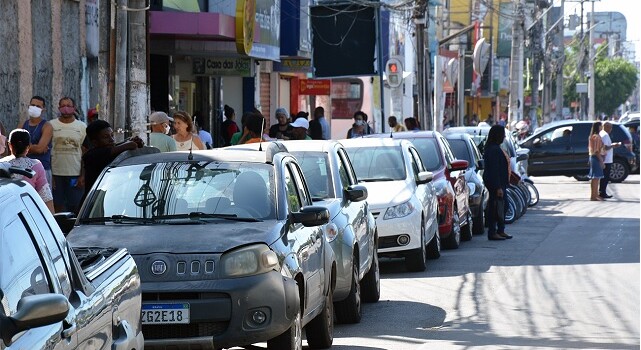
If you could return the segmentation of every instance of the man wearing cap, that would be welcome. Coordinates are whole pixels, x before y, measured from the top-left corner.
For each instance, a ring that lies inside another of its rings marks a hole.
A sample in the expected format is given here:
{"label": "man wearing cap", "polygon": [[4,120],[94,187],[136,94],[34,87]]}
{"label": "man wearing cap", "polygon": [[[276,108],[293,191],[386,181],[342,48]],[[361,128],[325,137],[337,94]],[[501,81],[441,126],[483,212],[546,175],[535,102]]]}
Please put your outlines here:
{"label": "man wearing cap", "polygon": [[153,113],[149,116],[149,120],[151,128],[151,132],[149,136],[149,145],[158,148],[162,152],[169,152],[177,150],[176,142],[172,137],[168,136],[171,128],[169,124],[174,119],[170,117],[164,112],[158,111]]}
{"label": "man wearing cap", "polygon": [[312,140],[312,138],[306,133],[309,128],[309,121],[303,118],[298,118],[293,122],[289,124],[292,126],[292,140]]}

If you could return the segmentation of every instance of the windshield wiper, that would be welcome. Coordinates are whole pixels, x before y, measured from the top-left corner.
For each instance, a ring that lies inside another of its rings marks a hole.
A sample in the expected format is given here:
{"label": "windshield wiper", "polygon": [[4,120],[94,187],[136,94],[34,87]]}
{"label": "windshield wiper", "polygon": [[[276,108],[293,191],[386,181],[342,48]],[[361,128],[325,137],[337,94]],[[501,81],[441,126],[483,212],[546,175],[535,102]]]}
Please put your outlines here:
{"label": "windshield wiper", "polygon": [[369,178],[367,179],[359,179],[359,181],[364,182],[370,182],[387,181],[397,181],[397,179],[389,178]]}
{"label": "windshield wiper", "polygon": [[123,223],[136,223],[147,224],[156,222],[154,218],[144,218],[127,216],[127,215],[116,214],[109,217],[103,217],[83,218],[79,221],[82,223],[102,223],[106,222]]}
{"label": "windshield wiper", "polygon": [[228,214],[216,213],[210,214],[202,212],[191,212],[187,214],[177,214],[156,216],[152,217],[156,220],[177,219],[189,219],[193,220],[210,219],[220,219],[236,221],[247,222],[259,222],[263,220],[250,217],[239,217],[235,214]]}

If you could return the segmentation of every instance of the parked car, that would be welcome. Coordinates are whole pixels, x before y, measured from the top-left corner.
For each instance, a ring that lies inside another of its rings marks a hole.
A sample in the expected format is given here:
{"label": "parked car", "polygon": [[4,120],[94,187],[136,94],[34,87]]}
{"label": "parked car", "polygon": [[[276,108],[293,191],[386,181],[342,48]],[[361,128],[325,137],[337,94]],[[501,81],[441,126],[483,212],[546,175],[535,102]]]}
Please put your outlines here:
{"label": "parked car", "polygon": [[426,258],[438,258],[440,254],[440,245],[437,216],[437,201],[431,181],[434,175],[426,170],[416,149],[409,141],[392,139],[360,138],[341,141],[348,153],[359,182],[365,185],[368,191],[368,203],[376,222],[378,233],[378,252],[381,256],[405,258],[406,267],[411,271],[424,271],[426,267]]}
{"label": "parked car", "polygon": [[[32,177],[32,171],[17,169],[9,170],[7,163],[0,163],[0,247],[0,331],[2,338],[0,349],[137,349],[143,349],[144,341],[140,326],[141,308],[140,280],[135,262],[125,249],[119,248],[77,247],[71,248],[54,217],[34,189],[28,183],[10,178],[12,172]],[[67,220],[64,213],[58,216],[63,223]]]}
{"label": "parked car", "polygon": [[[438,131],[409,131],[392,134],[395,139],[406,139],[411,141],[417,149],[426,169],[434,174],[434,185],[438,199],[439,229],[440,237],[444,247],[451,249],[458,248],[461,240],[471,240],[473,233],[473,221],[469,203],[469,189],[466,182],[464,173],[468,166],[468,161],[460,159],[456,159],[447,141]],[[385,135],[381,134],[376,136],[381,137]]]}
{"label": "parked car", "polygon": [[76,245],[117,244],[127,247],[140,267],[142,281],[143,311],[142,321],[146,349],[183,348],[224,348],[266,341],[269,349],[301,349],[302,328],[306,327],[309,348],[328,348],[333,342],[333,293],[335,262],[333,252],[324,236],[323,227],[329,220],[328,209],[314,205],[299,165],[292,155],[278,148],[276,144],[263,143],[262,151],[214,150],[145,154],[117,159],[103,171],[83,205],[76,226],[70,235]]}
{"label": "parked car", "polygon": [[[553,176],[560,175],[580,177],[587,175],[589,171],[588,161],[588,139],[593,121],[572,121],[570,122],[562,123],[543,129],[524,140],[520,146],[530,149],[528,171],[532,176]],[[633,140],[628,130],[622,124],[612,123],[613,127],[610,135],[612,142],[621,142],[626,146],[614,148],[614,156],[610,176],[612,182],[623,182],[629,173],[636,171],[639,165],[633,152]]]}
{"label": "parked car", "polygon": [[624,125],[628,130],[632,136],[633,144],[633,153],[635,154],[637,167],[631,173],[635,174],[639,174],[639,168],[641,167],[640,154],[640,121],[639,114],[637,113],[628,120]]}
{"label": "parked car", "polygon": [[448,132],[445,130],[443,134],[447,140],[454,155],[458,159],[462,159],[468,161],[468,167],[465,173],[465,179],[469,189],[469,203],[473,218],[473,234],[480,234],[484,232],[485,223],[484,220],[484,215],[487,204],[489,198],[489,194],[484,184],[482,176],[484,165],[484,160],[471,136],[465,133]]}

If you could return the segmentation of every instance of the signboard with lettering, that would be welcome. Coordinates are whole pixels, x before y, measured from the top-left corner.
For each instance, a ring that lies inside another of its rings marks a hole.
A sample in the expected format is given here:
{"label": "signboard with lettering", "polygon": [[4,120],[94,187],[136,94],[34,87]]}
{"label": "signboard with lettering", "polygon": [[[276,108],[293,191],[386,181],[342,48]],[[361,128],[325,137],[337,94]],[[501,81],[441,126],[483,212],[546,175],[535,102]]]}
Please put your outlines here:
{"label": "signboard with lettering", "polygon": [[198,75],[221,76],[236,76],[249,77],[254,75],[252,70],[254,66],[250,58],[193,58],[192,64],[193,74]]}
{"label": "signboard with lettering", "polygon": [[299,95],[330,95],[331,84],[331,80],[327,79],[300,79],[299,90]]}
{"label": "signboard with lettering", "polygon": [[274,71],[283,72],[312,73],[311,64],[311,59],[281,59],[281,62],[274,62]]}
{"label": "signboard with lettering", "polygon": [[514,5],[510,2],[501,2],[499,6],[499,12],[504,15],[499,16],[498,35],[498,42],[496,52],[496,57],[511,57],[512,37],[512,28],[513,22],[512,18],[514,10]]}

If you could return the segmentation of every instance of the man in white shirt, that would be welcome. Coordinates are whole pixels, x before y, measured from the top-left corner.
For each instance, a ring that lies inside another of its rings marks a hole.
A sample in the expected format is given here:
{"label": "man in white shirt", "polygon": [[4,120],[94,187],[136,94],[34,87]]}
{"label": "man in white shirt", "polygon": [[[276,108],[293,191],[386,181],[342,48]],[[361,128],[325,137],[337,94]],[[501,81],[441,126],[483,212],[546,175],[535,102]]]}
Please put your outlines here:
{"label": "man in white shirt", "polygon": [[600,179],[599,192],[599,196],[604,199],[608,198],[612,198],[612,196],[607,194],[606,190],[610,179],[610,174],[611,166],[613,162],[613,148],[621,146],[621,142],[612,143],[611,141],[610,134],[612,130],[612,124],[609,122],[605,122],[603,125],[603,129],[599,132],[602,139],[604,146],[604,162],[605,166],[604,170],[604,177]]}

